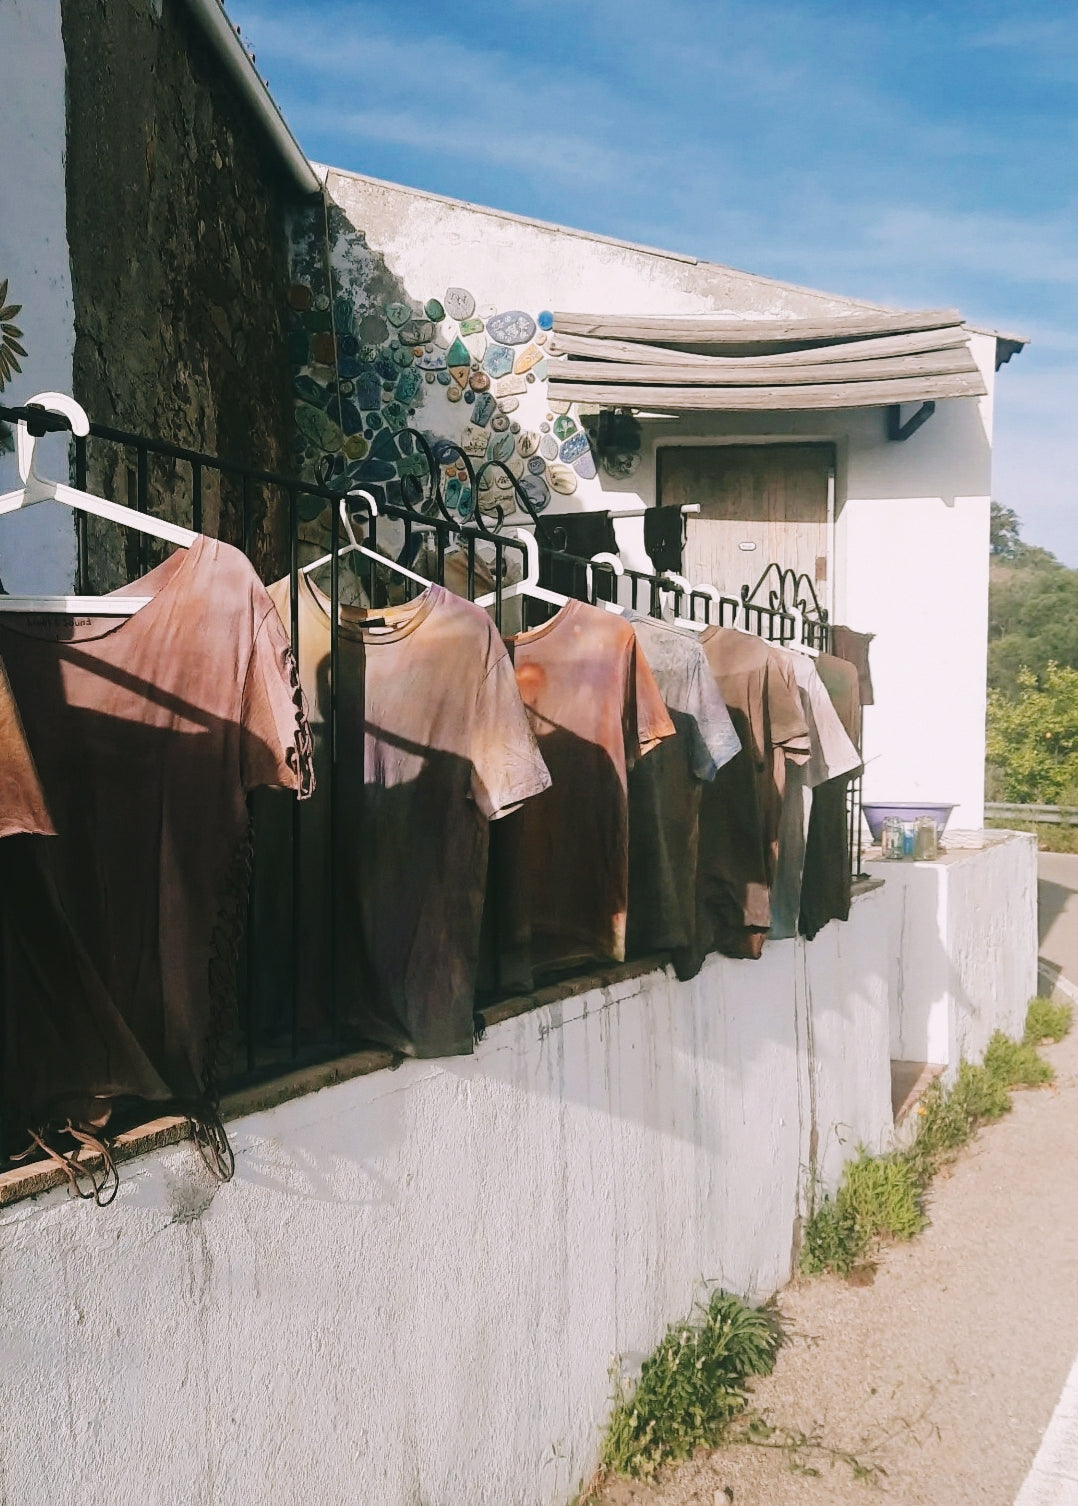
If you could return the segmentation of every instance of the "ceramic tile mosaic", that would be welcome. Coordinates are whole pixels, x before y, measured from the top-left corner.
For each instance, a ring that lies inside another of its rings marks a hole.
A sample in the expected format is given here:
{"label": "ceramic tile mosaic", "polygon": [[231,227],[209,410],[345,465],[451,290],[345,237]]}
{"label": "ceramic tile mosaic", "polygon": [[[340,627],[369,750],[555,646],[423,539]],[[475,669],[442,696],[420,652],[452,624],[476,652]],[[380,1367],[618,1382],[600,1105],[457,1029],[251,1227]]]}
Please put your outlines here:
{"label": "ceramic tile mosaic", "polygon": [[[595,461],[569,403],[545,403],[546,347],[554,321],[551,312],[499,307],[479,301],[469,288],[452,284],[440,294],[407,288],[335,206],[329,206],[334,288],[326,287],[324,220],[313,212],[294,239],[292,280],[287,292],[287,341],[293,376],[298,465],[310,480],[329,457],[343,484],[362,484],[424,471],[426,460],[403,431],[414,425],[434,440],[470,435],[469,452],[476,465],[489,454],[500,458],[484,491],[510,513],[515,509],[508,467],[528,486],[536,509],[548,505],[551,485],[564,493],[595,477]],[[448,505],[470,511],[466,472],[454,450],[441,458]],[[315,542],[328,517],[321,505],[303,525],[305,541]],[[546,408],[559,423],[539,423]]]}

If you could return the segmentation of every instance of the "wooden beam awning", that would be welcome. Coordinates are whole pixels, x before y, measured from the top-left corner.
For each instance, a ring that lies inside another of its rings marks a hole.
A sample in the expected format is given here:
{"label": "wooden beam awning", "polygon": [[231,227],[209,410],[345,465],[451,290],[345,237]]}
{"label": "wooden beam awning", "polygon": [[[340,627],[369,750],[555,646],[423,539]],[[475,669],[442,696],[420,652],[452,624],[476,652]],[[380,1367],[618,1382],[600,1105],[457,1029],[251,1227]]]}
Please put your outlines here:
{"label": "wooden beam awning", "polygon": [[958,311],[947,309],[895,314],[884,313],[815,319],[738,320],[715,317],[647,318],[555,312],[550,351],[548,396],[554,400],[583,402],[603,406],[675,410],[758,411],[862,407],[985,395],[986,386],[969,349],[968,335]]}

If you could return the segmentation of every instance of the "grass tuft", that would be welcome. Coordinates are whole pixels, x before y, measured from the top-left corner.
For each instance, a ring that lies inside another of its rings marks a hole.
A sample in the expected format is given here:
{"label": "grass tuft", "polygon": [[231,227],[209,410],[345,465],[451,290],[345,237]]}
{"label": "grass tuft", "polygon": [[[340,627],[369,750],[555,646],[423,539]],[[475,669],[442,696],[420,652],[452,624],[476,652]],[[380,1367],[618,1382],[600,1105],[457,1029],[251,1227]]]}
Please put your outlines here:
{"label": "grass tuft", "polygon": [[863,1150],[844,1167],[841,1183],[833,1198],[825,1195],[814,1207],[804,1229],[800,1267],[804,1274],[834,1273],[848,1276],[882,1240],[907,1240],[925,1226],[924,1194],[933,1177],[969,1140],[981,1125],[997,1119],[1010,1110],[1012,1089],[1040,1086],[1053,1080],[1053,1069],[1035,1050],[1042,1039],[1060,1040],[1071,1026],[1072,1007],[1036,997],[1029,1006],[1023,1040],[1014,1041],[997,1031],[989,1041],[982,1064],[961,1063],[954,1083],[946,1090],[937,1079],[925,1090],[916,1109],[920,1122],[913,1142],[903,1150],[876,1157]]}
{"label": "grass tuft", "polygon": [[705,1306],[698,1306],[699,1319],[672,1326],[644,1365],[636,1384],[618,1378],[614,1409],[601,1447],[601,1473],[649,1479],[664,1465],[688,1458],[698,1446],[716,1447],[730,1423],[743,1412],[747,1399],[747,1379],[772,1372],[782,1334],[772,1313],[752,1308],[736,1297],[716,1289]]}
{"label": "grass tuft", "polygon": [[1055,1003],[1050,999],[1038,996],[1029,1002],[1023,1040],[1032,1045],[1048,1040],[1058,1042],[1065,1036],[1071,1027],[1073,1016],[1073,1006],[1067,1003]]}

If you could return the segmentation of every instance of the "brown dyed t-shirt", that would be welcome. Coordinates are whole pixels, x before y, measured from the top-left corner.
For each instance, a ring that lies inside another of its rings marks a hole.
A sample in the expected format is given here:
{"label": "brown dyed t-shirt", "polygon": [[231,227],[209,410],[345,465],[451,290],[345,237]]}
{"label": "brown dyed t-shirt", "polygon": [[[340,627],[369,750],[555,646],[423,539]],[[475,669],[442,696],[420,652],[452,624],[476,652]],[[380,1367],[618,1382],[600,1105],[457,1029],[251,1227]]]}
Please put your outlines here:
{"label": "brown dyed t-shirt", "polygon": [[700,965],[694,947],[700,788],[740,751],[740,742],[696,634],[635,613],[629,616],[678,735],[663,742],[629,772],[629,895],[627,949],[630,956],[671,949],[676,973],[682,978],[691,977]]}
{"label": "brown dyed t-shirt", "polygon": [[[299,676],[309,703],[319,790],[298,816],[300,953],[290,955],[290,834],[271,796],[256,808],[255,913],[264,947],[258,995],[282,1029],[289,1017],[288,982],[295,967],[302,1039],[315,1041],[329,1029],[335,987],[337,1019],[353,1033],[409,1055],[424,1057],[468,1053],[474,1044],[474,997],[490,823],[547,788],[551,781],[528,723],[505,648],[486,612],[435,584],[414,601],[368,614],[372,627],[361,609],[341,609],[335,775],[331,778],[329,736],[330,603],[308,578],[299,578]],[[290,586],[286,578],[269,588],[283,620],[289,620]],[[337,911],[337,975],[331,971],[330,925]]]}
{"label": "brown dyed t-shirt", "polygon": [[500,826],[491,880],[501,987],[531,988],[535,973],[569,969],[593,959],[624,959],[628,872],[627,773],[634,761],[675,730],[630,623],[625,618],[571,599],[546,624],[508,640],[520,691],[553,782],[550,789]]}
{"label": "brown dyed t-shirt", "polygon": [[309,739],[289,644],[272,603],[245,556],[229,546],[201,537],[124,591],[153,598],[130,618],[12,615],[0,618],[0,647],[59,835],[46,842],[16,837],[1,843],[4,980],[9,1033],[7,1100],[19,1125],[30,1125],[63,1115],[100,1120],[118,1095],[202,1104],[211,1091],[219,1048],[231,1025],[235,942],[245,906],[249,843],[246,792],[263,783],[310,792]]}
{"label": "brown dyed t-shirt", "polygon": [[0,662],[0,838],[20,834],[55,835],[54,830],[3,665]]}
{"label": "brown dyed t-shirt", "polygon": [[698,861],[697,943],[703,953],[713,949],[738,957],[759,957],[771,918],[769,889],[774,877],[787,761],[806,762],[810,752],[809,732],[791,667],[762,639],[735,629],[715,627],[704,631],[700,640],[741,740],[742,749],[703,790]]}

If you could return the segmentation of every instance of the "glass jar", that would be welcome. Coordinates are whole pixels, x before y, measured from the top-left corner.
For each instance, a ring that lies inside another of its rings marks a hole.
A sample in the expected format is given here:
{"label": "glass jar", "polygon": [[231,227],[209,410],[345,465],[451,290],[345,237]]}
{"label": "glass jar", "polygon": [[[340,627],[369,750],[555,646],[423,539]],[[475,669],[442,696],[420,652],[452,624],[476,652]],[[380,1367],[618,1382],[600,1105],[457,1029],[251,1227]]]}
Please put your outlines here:
{"label": "glass jar", "polygon": [[914,855],[917,860],[935,860],[938,855],[938,829],[935,820],[928,816],[920,816],[915,823],[915,844]]}
{"label": "glass jar", "polygon": [[884,820],[881,836],[881,849],[883,858],[889,860],[900,860],[903,855],[903,840],[902,823],[897,817],[889,817]]}

